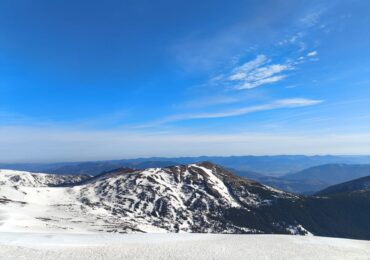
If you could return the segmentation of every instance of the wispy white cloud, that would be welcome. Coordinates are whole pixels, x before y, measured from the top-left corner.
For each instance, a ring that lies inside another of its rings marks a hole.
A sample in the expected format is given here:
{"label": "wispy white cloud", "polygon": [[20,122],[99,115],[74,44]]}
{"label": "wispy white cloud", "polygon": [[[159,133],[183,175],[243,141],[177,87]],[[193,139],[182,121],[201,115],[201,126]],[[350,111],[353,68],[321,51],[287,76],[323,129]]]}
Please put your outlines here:
{"label": "wispy white cloud", "polygon": [[318,52],[316,51],[311,51],[313,52],[309,52],[307,55],[308,57],[312,57],[317,56]]}
{"label": "wispy white cloud", "polygon": [[250,89],[254,88],[267,84],[274,83],[280,81],[286,77],[286,75],[267,76],[265,76],[261,75],[263,76],[258,76],[253,80],[246,80],[243,84],[236,88],[239,89]]}
{"label": "wispy white cloud", "polygon": [[258,68],[262,65],[266,63],[268,60],[266,56],[264,55],[258,55],[255,59],[245,63],[242,65],[234,69],[233,73],[234,74],[229,77],[230,80],[239,80],[245,78],[247,73],[254,70]]}
{"label": "wispy white cloud", "polygon": [[311,27],[317,25],[320,21],[320,19],[325,10],[325,8],[321,7],[320,8],[316,8],[316,10],[311,11],[307,13],[307,14],[300,19],[300,21],[304,26]]}
{"label": "wispy white cloud", "polygon": [[306,33],[301,32],[297,32],[287,36],[277,43],[278,46],[283,46],[292,44],[300,46],[303,42],[303,38],[305,34]]}
{"label": "wispy white cloud", "polygon": [[259,105],[245,107],[229,110],[218,112],[205,113],[183,114],[174,115],[161,119],[154,124],[162,124],[171,122],[187,120],[196,119],[202,119],[221,118],[238,116],[256,112],[284,108],[293,108],[297,107],[310,106],[318,104],[322,102],[322,100],[318,100],[301,98],[294,98],[290,99],[283,99],[274,101],[270,103]]}
{"label": "wispy white cloud", "polygon": [[294,62],[287,62],[282,64],[278,63],[273,63],[265,55],[261,54],[254,59],[247,62],[235,68],[229,73],[225,75],[219,76],[212,79],[216,79],[216,82],[225,84],[232,85],[234,89],[250,89],[277,82],[283,80],[286,76],[284,72],[294,69]]}
{"label": "wispy white cloud", "polygon": [[282,63],[275,63],[270,60],[266,55],[262,54],[258,55],[256,58],[234,68],[230,73],[218,76],[213,78],[213,82],[223,83],[227,85],[232,85],[234,89],[240,90],[247,89],[251,89],[265,85],[278,82],[284,79],[288,76],[287,72],[295,69],[298,65],[303,63],[307,61],[307,56],[311,61],[318,55],[318,51],[312,51],[303,56],[292,59],[286,59],[286,61]]}

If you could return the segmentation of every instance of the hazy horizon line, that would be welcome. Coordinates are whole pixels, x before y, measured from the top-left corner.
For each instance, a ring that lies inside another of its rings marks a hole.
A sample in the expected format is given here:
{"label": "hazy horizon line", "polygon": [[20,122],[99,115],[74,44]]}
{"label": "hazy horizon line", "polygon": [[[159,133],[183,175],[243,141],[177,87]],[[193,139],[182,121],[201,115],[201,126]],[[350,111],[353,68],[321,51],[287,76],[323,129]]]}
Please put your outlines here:
{"label": "hazy horizon line", "polygon": [[215,158],[246,157],[300,157],[298,156],[305,157],[370,157],[370,154],[335,154],[330,154],[271,154],[255,155],[251,154],[241,155],[204,155],[194,156],[190,155],[178,156],[147,156],[137,157],[127,158],[129,157],[123,158],[103,159],[99,159],[75,160],[77,161],[71,160],[38,160],[28,161],[18,160],[0,161],[0,164],[56,164],[79,163],[101,162],[118,161],[125,161],[140,160],[155,161],[152,159],[161,159],[159,160],[168,159],[174,159],[197,158]]}

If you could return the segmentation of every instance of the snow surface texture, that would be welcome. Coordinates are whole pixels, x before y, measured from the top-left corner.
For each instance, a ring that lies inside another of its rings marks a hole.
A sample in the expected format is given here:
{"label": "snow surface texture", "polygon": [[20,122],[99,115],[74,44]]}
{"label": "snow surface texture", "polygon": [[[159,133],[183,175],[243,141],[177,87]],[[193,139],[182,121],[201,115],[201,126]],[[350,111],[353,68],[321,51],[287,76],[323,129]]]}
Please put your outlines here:
{"label": "snow surface texture", "polygon": [[355,240],[306,236],[272,235],[241,235],[219,234],[102,234],[83,235],[79,234],[51,234],[29,233],[0,233],[0,259],[9,260],[14,259],[37,259],[70,260],[77,259],[81,260],[108,259],[144,259],[148,260],[161,259],[205,259],[275,259],[323,259],[327,260],[354,259],[370,259],[370,242]]}
{"label": "snow surface texture", "polygon": [[[0,232],[49,232],[62,233],[66,232],[79,233],[113,232],[122,233],[151,232],[160,233],[171,232],[230,233],[264,233],[258,228],[250,228],[244,225],[236,225],[224,216],[233,209],[251,212],[260,207],[267,207],[275,200],[279,198],[294,200],[296,195],[288,194],[254,182],[238,178],[212,164],[205,163],[163,168],[152,168],[141,171],[123,169],[85,180],[70,176],[61,176],[49,174],[33,174],[26,172],[0,170]],[[284,233],[297,234],[310,234],[299,223],[272,223]],[[71,184],[67,187],[64,182]]]}

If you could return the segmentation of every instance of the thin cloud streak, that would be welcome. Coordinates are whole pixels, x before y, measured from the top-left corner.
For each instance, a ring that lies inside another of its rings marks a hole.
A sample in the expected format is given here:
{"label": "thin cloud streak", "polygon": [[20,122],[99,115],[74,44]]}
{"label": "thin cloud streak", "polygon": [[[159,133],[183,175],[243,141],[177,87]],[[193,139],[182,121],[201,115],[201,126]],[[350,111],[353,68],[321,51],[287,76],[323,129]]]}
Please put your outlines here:
{"label": "thin cloud streak", "polygon": [[240,108],[221,112],[209,113],[187,114],[183,114],[170,116],[158,121],[157,124],[162,124],[177,121],[196,119],[202,119],[221,118],[237,116],[243,115],[256,112],[284,108],[291,108],[316,105],[324,101],[318,100],[299,98],[294,98],[292,99],[287,99],[277,100],[271,103]]}

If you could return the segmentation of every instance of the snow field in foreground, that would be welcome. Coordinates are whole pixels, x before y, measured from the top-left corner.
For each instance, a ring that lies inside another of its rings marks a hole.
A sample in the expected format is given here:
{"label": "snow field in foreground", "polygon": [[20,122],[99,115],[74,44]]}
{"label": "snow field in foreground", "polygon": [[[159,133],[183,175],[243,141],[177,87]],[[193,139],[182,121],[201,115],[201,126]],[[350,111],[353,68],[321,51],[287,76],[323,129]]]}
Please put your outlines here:
{"label": "snow field in foreground", "polygon": [[68,260],[79,259],[174,259],[293,259],[370,259],[370,241],[365,241],[333,238],[280,235],[246,235],[190,234],[81,234],[23,233],[0,233],[0,259],[64,259]]}

